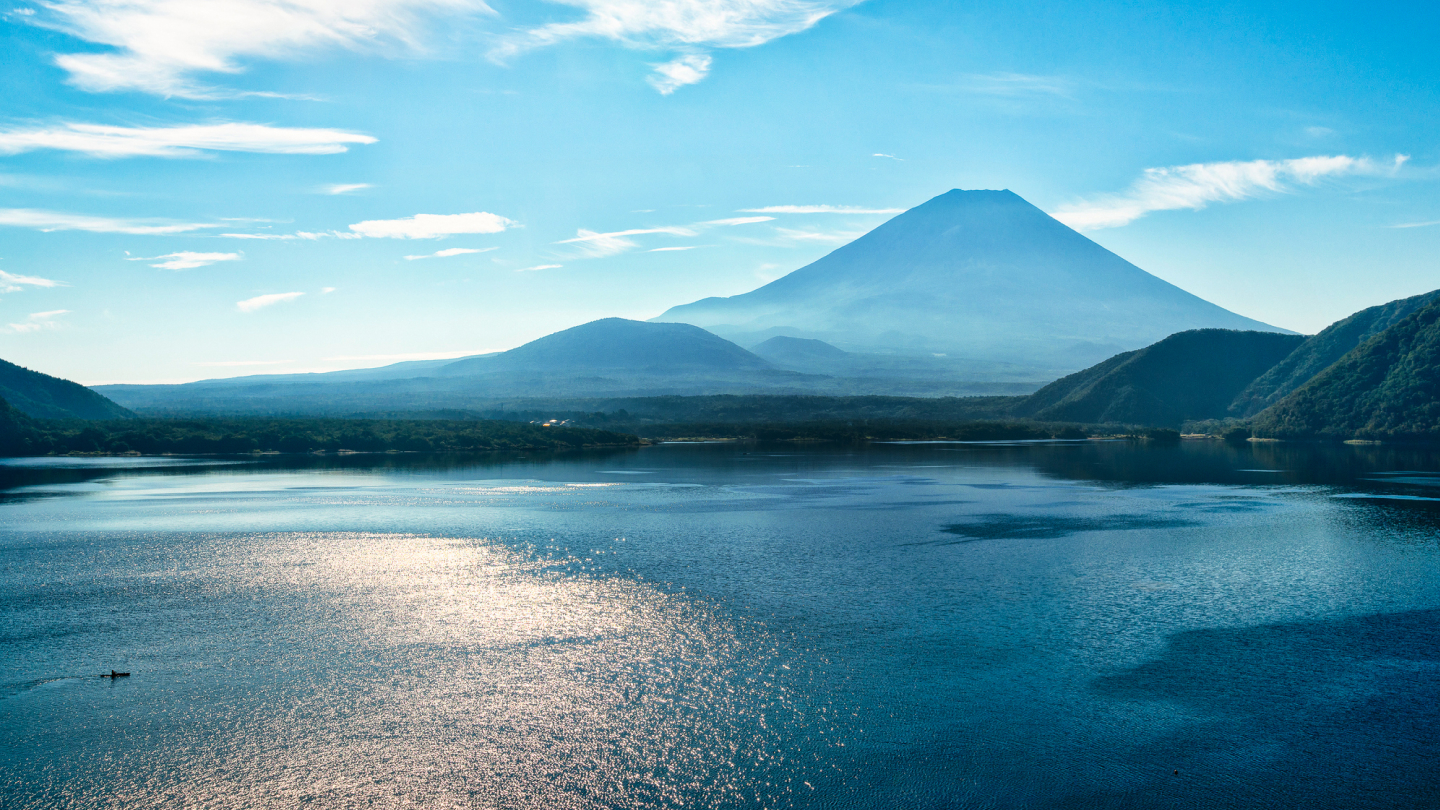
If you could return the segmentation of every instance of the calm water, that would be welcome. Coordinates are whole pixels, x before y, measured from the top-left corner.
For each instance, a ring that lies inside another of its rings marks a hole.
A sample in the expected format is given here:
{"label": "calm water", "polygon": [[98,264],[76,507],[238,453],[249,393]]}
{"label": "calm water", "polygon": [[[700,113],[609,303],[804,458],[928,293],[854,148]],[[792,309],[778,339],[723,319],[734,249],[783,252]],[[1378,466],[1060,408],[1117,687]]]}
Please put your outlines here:
{"label": "calm water", "polygon": [[[10,461],[0,471],[0,804],[7,808],[96,807],[907,807],[1437,807],[1440,795],[1440,457],[1374,448],[1299,449],[1067,443],[1030,445],[889,445],[850,451],[677,444],[599,455],[497,459],[392,456],[254,461],[147,459]],[[113,681],[95,676],[113,668],[133,675]]]}

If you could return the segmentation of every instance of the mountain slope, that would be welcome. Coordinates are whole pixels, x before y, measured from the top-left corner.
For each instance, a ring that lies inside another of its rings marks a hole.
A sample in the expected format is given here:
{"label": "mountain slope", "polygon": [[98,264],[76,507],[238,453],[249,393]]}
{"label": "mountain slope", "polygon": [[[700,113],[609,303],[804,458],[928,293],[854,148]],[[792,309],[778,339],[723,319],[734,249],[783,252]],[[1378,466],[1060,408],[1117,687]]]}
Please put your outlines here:
{"label": "mountain slope", "polygon": [[21,412],[35,418],[99,420],[133,418],[134,414],[98,393],[77,383],[36,372],[0,359],[0,396]]}
{"label": "mountain slope", "polygon": [[695,326],[681,323],[654,323],[615,318],[606,318],[554,333],[508,351],[488,356],[462,359],[442,366],[437,372],[437,376],[463,376],[504,371],[544,372],[614,370],[651,373],[679,372],[765,370],[773,368],[770,363],[733,343]]}
{"label": "mountain slope", "polygon": [[1256,416],[1252,424],[1258,435],[1280,438],[1348,438],[1440,440],[1440,301],[1431,301],[1360,345],[1295,391]]}
{"label": "mountain slope", "polygon": [[1304,341],[1302,336],[1265,332],[1206,329],[1181,332],[1140,350],[1123,353],[1093,367],[1057,380],[1019,403],[1013,410],[1014,415],[1052,421],[1177,426],[1184,421],[1223,417],[1236,394]]}
{"label": "mountain slope", "polygon": [[1025,364],[1038,372],[1074,369],[1119,351],[1141,347],[1178,331],[1206,327],[1270,331],[1283,331],[1222,309],[1141,270],[1054,219],[1009,191],[951,191],[900,215],[815,262],[751,292],[728,298],[711,298],[668,310],[656,321],[692,323],[736,340],[776,335],[817,338],[851,351],[895,350],[946,353]]}
{"label": "mountain slope", "polygon": [[1257,379],[1238,396],[1229,408],[1230,416],[1243,417],[1253,416],[1296,390],[1361,344],[1384,331],[1419,309],[1440,300],[1440,290],[1365,309],[1335,323],[1308,339],[1289,356]]}
{"label": "mountain slope", "polygon": [[807,370],[817,367],[824,367],[846,362],[851,354],[820,340],[780,336],[775,336],[751,348],[751,352],[779,366],[799,370]]}

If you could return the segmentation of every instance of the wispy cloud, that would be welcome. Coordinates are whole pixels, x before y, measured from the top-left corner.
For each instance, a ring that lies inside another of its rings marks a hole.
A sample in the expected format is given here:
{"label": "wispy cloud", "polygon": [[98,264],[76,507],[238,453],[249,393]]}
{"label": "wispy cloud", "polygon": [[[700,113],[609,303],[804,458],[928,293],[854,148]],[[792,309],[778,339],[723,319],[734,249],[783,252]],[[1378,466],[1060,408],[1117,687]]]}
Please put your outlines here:
{"label": "wispy cloud", "polygon": [[296,362],[292,360],[243,360],[241,361],[205,361],[192,363],[192,365],[207,367],[246,367],[280,365]]}
{"label": "wispy cloud", "polygon": [[695,249],[700,246],[691,245],[689,246],[677,246],[653,248],[645,252],[660,252],[683,251]]}
{"label": "wispy cloud", "polygon": [[556,0],[584,11],[587,16],[575,22],[553,23],[504,37],[491,51],[491,57],[500,61],[529,50],[579,38],[606,39],[633,49],[681,51],[675,60],[657,65],[649,81],[660,92],[667,95],[682,86],[699,82],[708,72],[712,62],[706,50],[754,47],[808,29],[826,17],[856,4],[861,0],[665,0]]}
{"label": "wispy cloud", "polygon": [[127,127],[74,123],[49,126],[0,129],[0,154],[15,154],[44,149],[78,152],[98,157],[111,158],[143,156],[164,157],[182,157],[199,155],[206,151],[225,151],[284,154],[331,154],[348,151],[348,144],[368,144],[376,142],[375,137],[336,129],[275,127],[261,124],[229,122],[225,123],[163,127]]}
{"label": "wispy cloud", "polygon": [[1000,72],[987,74],[970,74],[963,77],[957,85],[958,89],[969,93],[1007,98],[1042,96],[1072,98],[1076,85],[1075,80],[1061,76]]}
{"label": "wispy cloud", "polygon": [[740,209],[740,213],[815,214],[856,214],[871,215],[903,213],[906,209],[898,208],[869,208],[856,206],[816,205],[782,205],[748,209]]}
{"label": "wispy cloud", "polygon": [[218,237],[254,240],[273,240],[290,241],[297,240],[314,241],[333,238],[342,239],[358,239],[363,238],[360,233],[334,231],[316,232],[301,232],[288,234],[266,233],[220,233]]}
{"label": "wispy cloud", "polygon": [[873,153],[871,157],[884,158],[889,159],[897,161],[904,162],[904,159],[891,154],[881,153]]}
{"label": "wispy cloud", "polygon": [[646,80],[663,95],[669,95],[682,86],[695,84],[703,80],[711,68],[712,60],[711,56],[700,54],[688,54],[665,63],[651,65],[654,73]]}
{"label": "wispy cloud", "polygon": [[824,231],[776,227],[776,233],[782,240],[794,243],[815,243],[838,244],[847,243],[858,238],[867,232],[863,231],[846,230],[842,231]]}
{"label": "wispy cloud", "polygon": [[671,226],[600,233],[585,229],[578,229],[576,237],[558,242],[557,244],[574,245],[580,255],[590,258],[600,258],[615,255],[637,247],[638,243],[628,238],[632,236],[660,233],[681,236],[697,236],[696,231],[688,228]]}
{"label": "wispy cloud", "polygon": [[55,319],[70,312],[62,309],[29,314],[25,320],[19,323],[9,323],[6,331],[14,333],[28,333],[59,328],[60,324]]}
{"label": "wispy cloud", "polygon": [[242,312],[252,312],[262,308],[281,303],[292,302],[305,294],[302,291],[262,295],[236,302],[237,309]]}
{"label": "wispy cloud", "polygon": [[184,233],[216,227],[212,224],[186,223],[172,223],[150,220],[98,217],[32,209],[0,209],[0,225],[32,228],[46,232],[72,230],[102,233],[119,233],[137,235],[158,235]]}
{"label": "wispy cloud", "polygon": [[1148,169],[1124,192],[1100,195],[1065,206],[1051,213],[1058,220],[1078,230],[1093,230],[1123,226],[1153,211],[1178,210],[1200,210],[1212,203],[1236,202],[1267,194],[1286,193],[1298,186],[1311,186],[1326,178],[1361,175],[1368,176],[1394,174],[1409,157],[1399,154],[1387,165],[1368,159],[1337,155],[1274,161],[1266,160],[1221,162]]}
{"label": "wispy cloud", "polygon": [[134,261],[158,262],[151,267],[175,270],[183,270],[196,268],[220,262],[240,260],[243,254],[237,253],[208,253],[183,251],[164,255],[146,258],[138,257],[131,257],[126,260]]}
{"label": "wispy cloud", "polygon": [[450,351],[387,354],[360,355],[327,357],[322,359],[326,362],[379,361],[389,361],[394,362],[439,359],[450,359],[490,353],[497,350],[491,349]]}
{"label": "wispy cloud", "polygon": [[69,83],[90,92],[136,90],[168,96],[208,98],[274,94],[237,93],[213,88],[196,79],[199,74],[237,74],[243,72],[245,61],[252,58],[290,58],[327,47],[373,52],[396,45],[409,52],[421,51],[427,20],[436,16],[487,15],[494,13],[482,0],[241,0],[57,0],[40,4],[42,14],[29,16],[29,21],[111,49],[102,52],[72,53],[58,56],[55,63],[70,74]]}
{"label": "wispy cloud", "polygon": [[349,225],[351,231],[364,237],[383,238],[426,239],[461,234],[489,234],[501,232],[518,223],[505,217],[485,212],[446,215],[420,214],[406,218],[390,220],[371,220]]}
{"label": "wispy cloud", "polygon": [[0,270],[0,293],[9,293],[20,292],[27,286],[32,287],[51,288],[63,286],[68,286],[61,282],[45,278],[13,274]]}
{"label": "wispy cloud", "polygon": [[1440,220],[1404,223],[1387,226],[1386,227],[1397,229],[1419,228],[1440,225]]}
{"label": "wispy cloud", "polygon": [[564,266],[560,264],[543,264],[524,268],[517,268],[515,272],[528,272],[552,269],[557,269]]}
{"label": "wispy cloud", "polygon": [[411,255],[403,256],[407,260],[417,260],[435,258],[446,258],[460,255],[475,254],[488,252],[498,249],[495,247],[489,247],[480,249],[468,248],[454,248],[441,250],[431,254],[415,255]]}
{"label": "wispy cloud", "polygon": [[712,220],[698,223],[699,226],[735,226],[772,221],[776,218],[768,216],[756,216],[752,217],[743,217],[720,219]]}
{"label": "wispy cloud", "polygon": [[320,187],[320,192],[329,195],[342,195],[361,190],[367,189],[373,186],[367,183],[353,183],[351,184],[329,184]]}

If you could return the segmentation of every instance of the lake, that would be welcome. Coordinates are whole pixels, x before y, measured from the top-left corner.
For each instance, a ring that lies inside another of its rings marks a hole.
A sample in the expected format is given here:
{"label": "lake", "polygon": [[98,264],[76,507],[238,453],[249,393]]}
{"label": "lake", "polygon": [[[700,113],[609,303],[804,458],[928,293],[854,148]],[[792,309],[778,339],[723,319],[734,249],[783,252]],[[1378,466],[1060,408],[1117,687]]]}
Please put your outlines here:
{"label": "lake", "polygon": [[13,459],[0,463],[0,804],[7,808],[104,807],[906,808],[1437,807],[1440,799],[1440,455],[1417,449],[1084,442],[885,445],[852,449],[680,443],[593,454],[496,458],[398,455],[221,459]]}

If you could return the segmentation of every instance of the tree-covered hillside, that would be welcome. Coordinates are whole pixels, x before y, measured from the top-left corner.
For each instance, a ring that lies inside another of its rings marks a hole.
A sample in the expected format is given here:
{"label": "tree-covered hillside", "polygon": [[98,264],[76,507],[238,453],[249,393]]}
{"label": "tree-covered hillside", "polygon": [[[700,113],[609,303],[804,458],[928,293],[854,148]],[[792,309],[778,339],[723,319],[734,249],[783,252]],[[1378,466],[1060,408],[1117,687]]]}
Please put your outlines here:
{"label": "tree-covered hillside", "polygon": [[1335,323],[1308,339],[1287,357],[1253,381],[1232,403],[1229,409],[1230,416],[1243,418],[1253,416],[1296,390],[1363,343],[1394,325],[1419,309],[1440,300],[1440,290],[1365,309]]}
{"label": "tree-covered hillside", "polygon": [[1257,435],[1281,438],[1440,440],[1440,302],[1435,300],[1359,346],[1285,398],[1256,416],[1252,423]]}
{"label": "tree-covered hillside", "polygon": [[4,398],[11,406],[32,417],[51,419],[73,419],[102,420],[132,418],[134,414],[98,393],[77,383],[30,370],[0,359],[0,398]]}
{"label": "tree-covered hillside", "polygon": [[1257,377],[1294,350],[1305,339],[1301,336],[1268,332],[1206,329],[1177,333],[1143,349],[1119,354],[1093,367],[1062,378],[1021,401],[1012,411],[1012,415],[1057,422],[1108,423],[1165,426],[1177,426],[1185,421],[1224,417],[1235,396]]}

